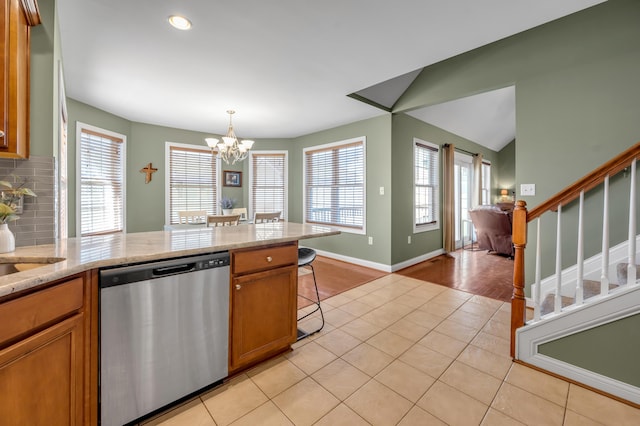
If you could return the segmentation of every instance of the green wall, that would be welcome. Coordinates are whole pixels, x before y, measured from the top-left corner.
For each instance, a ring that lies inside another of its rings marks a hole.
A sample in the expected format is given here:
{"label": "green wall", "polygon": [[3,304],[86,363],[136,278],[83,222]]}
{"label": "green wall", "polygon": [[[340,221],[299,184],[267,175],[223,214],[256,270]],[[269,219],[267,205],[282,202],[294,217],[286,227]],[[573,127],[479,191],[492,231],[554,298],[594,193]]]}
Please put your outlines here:
{"label": "green wall", "polygon": [[[68,97],[67,104],[70,118],[68,131],[69,193],[69,236],[75,236],[76,228],[76,214],[75,210],[76,200],[76,123],[80,122],[125,135],[127,139],[126,160],[126,222],[127,232],[140,232],[161,230],[165,222],[165,182],[167,166],[165,162],[165,142],[173,142],[201,146],[206,146],[204,139],[211,134],[134,122],[124,119]],[[223,163],[222,170],[243,171],[243,184],[241,188],[222,187],[222,194],[238,201],[236,207],[246,207],[248,192],[248,161],[230,166]],[[254,150],[288,150],[291,142],[286,139],[255,140]],[[159,170],[153,174],[151,182],[145,185],[145,175],[139,171],[149,163]]]}
{"label": "green wall", "polygon": [[511,196],[511,193],[516,191],[515,181],[516,151],[516,141],[514,140],[508,144],[501,150],[498,153],[497,167],[491,169],[495,173],[496,185],[496,191],[491,195],[499,202],[500,192],[501,189],[508,189]]}
{"label": "green wall", "polygon": [[637,366],[640,355],[640,315],[635,315],[621,320],[578,333],[565,338],[540,345],[539,352],[545,355],[612,378],[636,387],[640,387],[640,370]]}
{"label": "green wall", "polygon": [[39,1],[39,8],[42,24],[31,28],[30,99],[30,154],[38,156],[52,156],[54,145],[52,138],[56,139],[57,129],[57,106],[58,75],[57,71],[58,65],[56,60],[59,56],[59,35],[57,34],[56,21],[55,1]]}
{"label": "green wall", "polygon": [[[391,190],[391,115],[386,113],[378,117],[319,132],[294,139],[294,147],[290,156],[290,189],[290,210],[289,221],[302,222],[303,173],[302,164],[303,148],[345,140],[362,136],[366,136],[366,235],[343,233],[341,235],[304,241],[304,245],[346,256],[353,257],[389,266],[391,262],[391,201],[393,194]],[[385,187],[385,195],[379,195],[379,187]],[[369,245],[367,240],[370,235],[373,239],[373,245]]]}
{"label": "green wall", "polygon": [[[610,0],[594,7],[425,68],[410,88],[394,106],[394,112],[406,111],[511,85],[516,86],[516,121],[515,184],[536,183],[536,196],[516,198],[525,200],[530,208],[535,206],[640,140],[640,24],[640,3],[636,0]],[[611,190],[611,245],[626,240],[629,177],[622,175],[613,179]],[[600,252],[602,222],[601,192],[597,190],[586,197],[585,232],[595,231],[585,240],[585,257]],[[563,268],[576,263],[577,217],[575,203],[563,210]],[[544,277],[554,269],[555,247],[555,213],[543,218],[542,268]],[[604,345],[592,344],[587,354],[601,372],[613,375],[618,367],[603,361],[608,353]],[[532,228],[526,258],[526,283],[533,282],[535,247]],[[576,357],[568,344],[557,344],[557,354],[572,362]],[[611,332],[622,334],[625,326],[615,322],[606,328]]]}
{"label": "green wall", "polygon": [[[498,165],[498,156],[496,152],[456,135],[439,128],[416,119],[405,114],[393,114],[393,141],[392,164],[393,178],[392,193],[392,253],[391,264],[395,264],[415,258],[442,248],[442,229],[413,234],[413,141],[414,137],[442,146],[447,143],[453,144],[458,148],[475,153],[482,153],[484,159],[491,161],[492,165]],[[440,205],[442,211],[442,193],[440,193]],[[412,243],[408,244],[408,236],[412,236]],[[440,167],[440,176],[442,176],[442,167]],[[492,186],[495,187],[495,181]]]}

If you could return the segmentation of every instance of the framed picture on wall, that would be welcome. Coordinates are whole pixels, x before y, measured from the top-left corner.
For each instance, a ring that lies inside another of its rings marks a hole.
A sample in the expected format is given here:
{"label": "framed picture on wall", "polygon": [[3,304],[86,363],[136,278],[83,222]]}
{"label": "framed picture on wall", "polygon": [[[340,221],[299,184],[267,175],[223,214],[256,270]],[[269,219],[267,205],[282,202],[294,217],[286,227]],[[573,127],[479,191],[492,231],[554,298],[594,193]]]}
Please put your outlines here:
{"label": "framed picture on wall", "polygon": [[223,186],[232,187],[242,187],[242,172],[236,171],[223,171]]}

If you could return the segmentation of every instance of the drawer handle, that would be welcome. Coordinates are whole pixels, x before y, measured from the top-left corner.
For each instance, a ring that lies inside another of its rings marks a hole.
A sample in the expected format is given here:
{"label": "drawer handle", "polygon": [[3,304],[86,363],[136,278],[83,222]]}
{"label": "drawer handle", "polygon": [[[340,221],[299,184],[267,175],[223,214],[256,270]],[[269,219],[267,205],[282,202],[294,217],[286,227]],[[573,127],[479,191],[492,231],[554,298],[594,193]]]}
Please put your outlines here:
{"label": "drawer handle", "polygon": [[236,290],[240,290],[242,288],[241,285],[237,284],[238,285],[235,285]]}
{"label": "drawer handle", "polygon": [[273,258],[271,256],[267,256],[266,260],[268,261],[266,262],[270,262],[268,263],[272,262]]}

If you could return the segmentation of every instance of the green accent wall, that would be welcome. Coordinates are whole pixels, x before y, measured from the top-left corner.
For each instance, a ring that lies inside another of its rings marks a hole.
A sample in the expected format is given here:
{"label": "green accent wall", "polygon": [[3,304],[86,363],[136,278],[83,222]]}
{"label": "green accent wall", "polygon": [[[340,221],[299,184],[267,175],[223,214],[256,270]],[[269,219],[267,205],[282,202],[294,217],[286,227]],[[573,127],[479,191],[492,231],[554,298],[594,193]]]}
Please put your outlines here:
{"label": "green accent wall", "polygon": [[607,324],[560,339],[539,346],[539,352],[550,357],[612,378],[636,387],[640,387],[640,369],[637,364],[640,357],[640,315],[634,315],[612,323]]}

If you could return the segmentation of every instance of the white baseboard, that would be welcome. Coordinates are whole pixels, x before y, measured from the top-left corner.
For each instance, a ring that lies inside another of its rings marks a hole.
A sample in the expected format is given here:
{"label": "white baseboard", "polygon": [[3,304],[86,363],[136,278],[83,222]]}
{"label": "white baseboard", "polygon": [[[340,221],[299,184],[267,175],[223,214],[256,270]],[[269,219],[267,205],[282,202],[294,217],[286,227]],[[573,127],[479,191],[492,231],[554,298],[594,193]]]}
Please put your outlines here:
{"label": "white baseboard", "polygon": [[388,265],[369,261],[358,258],[338,254],[331,252],[320,250],[316,250],[317,254],[330,258],[343,261],[389,273],[398,271],[399,270],[411,266],[440,255],[445,252],[441,249],[422,255],[394,265]]}

